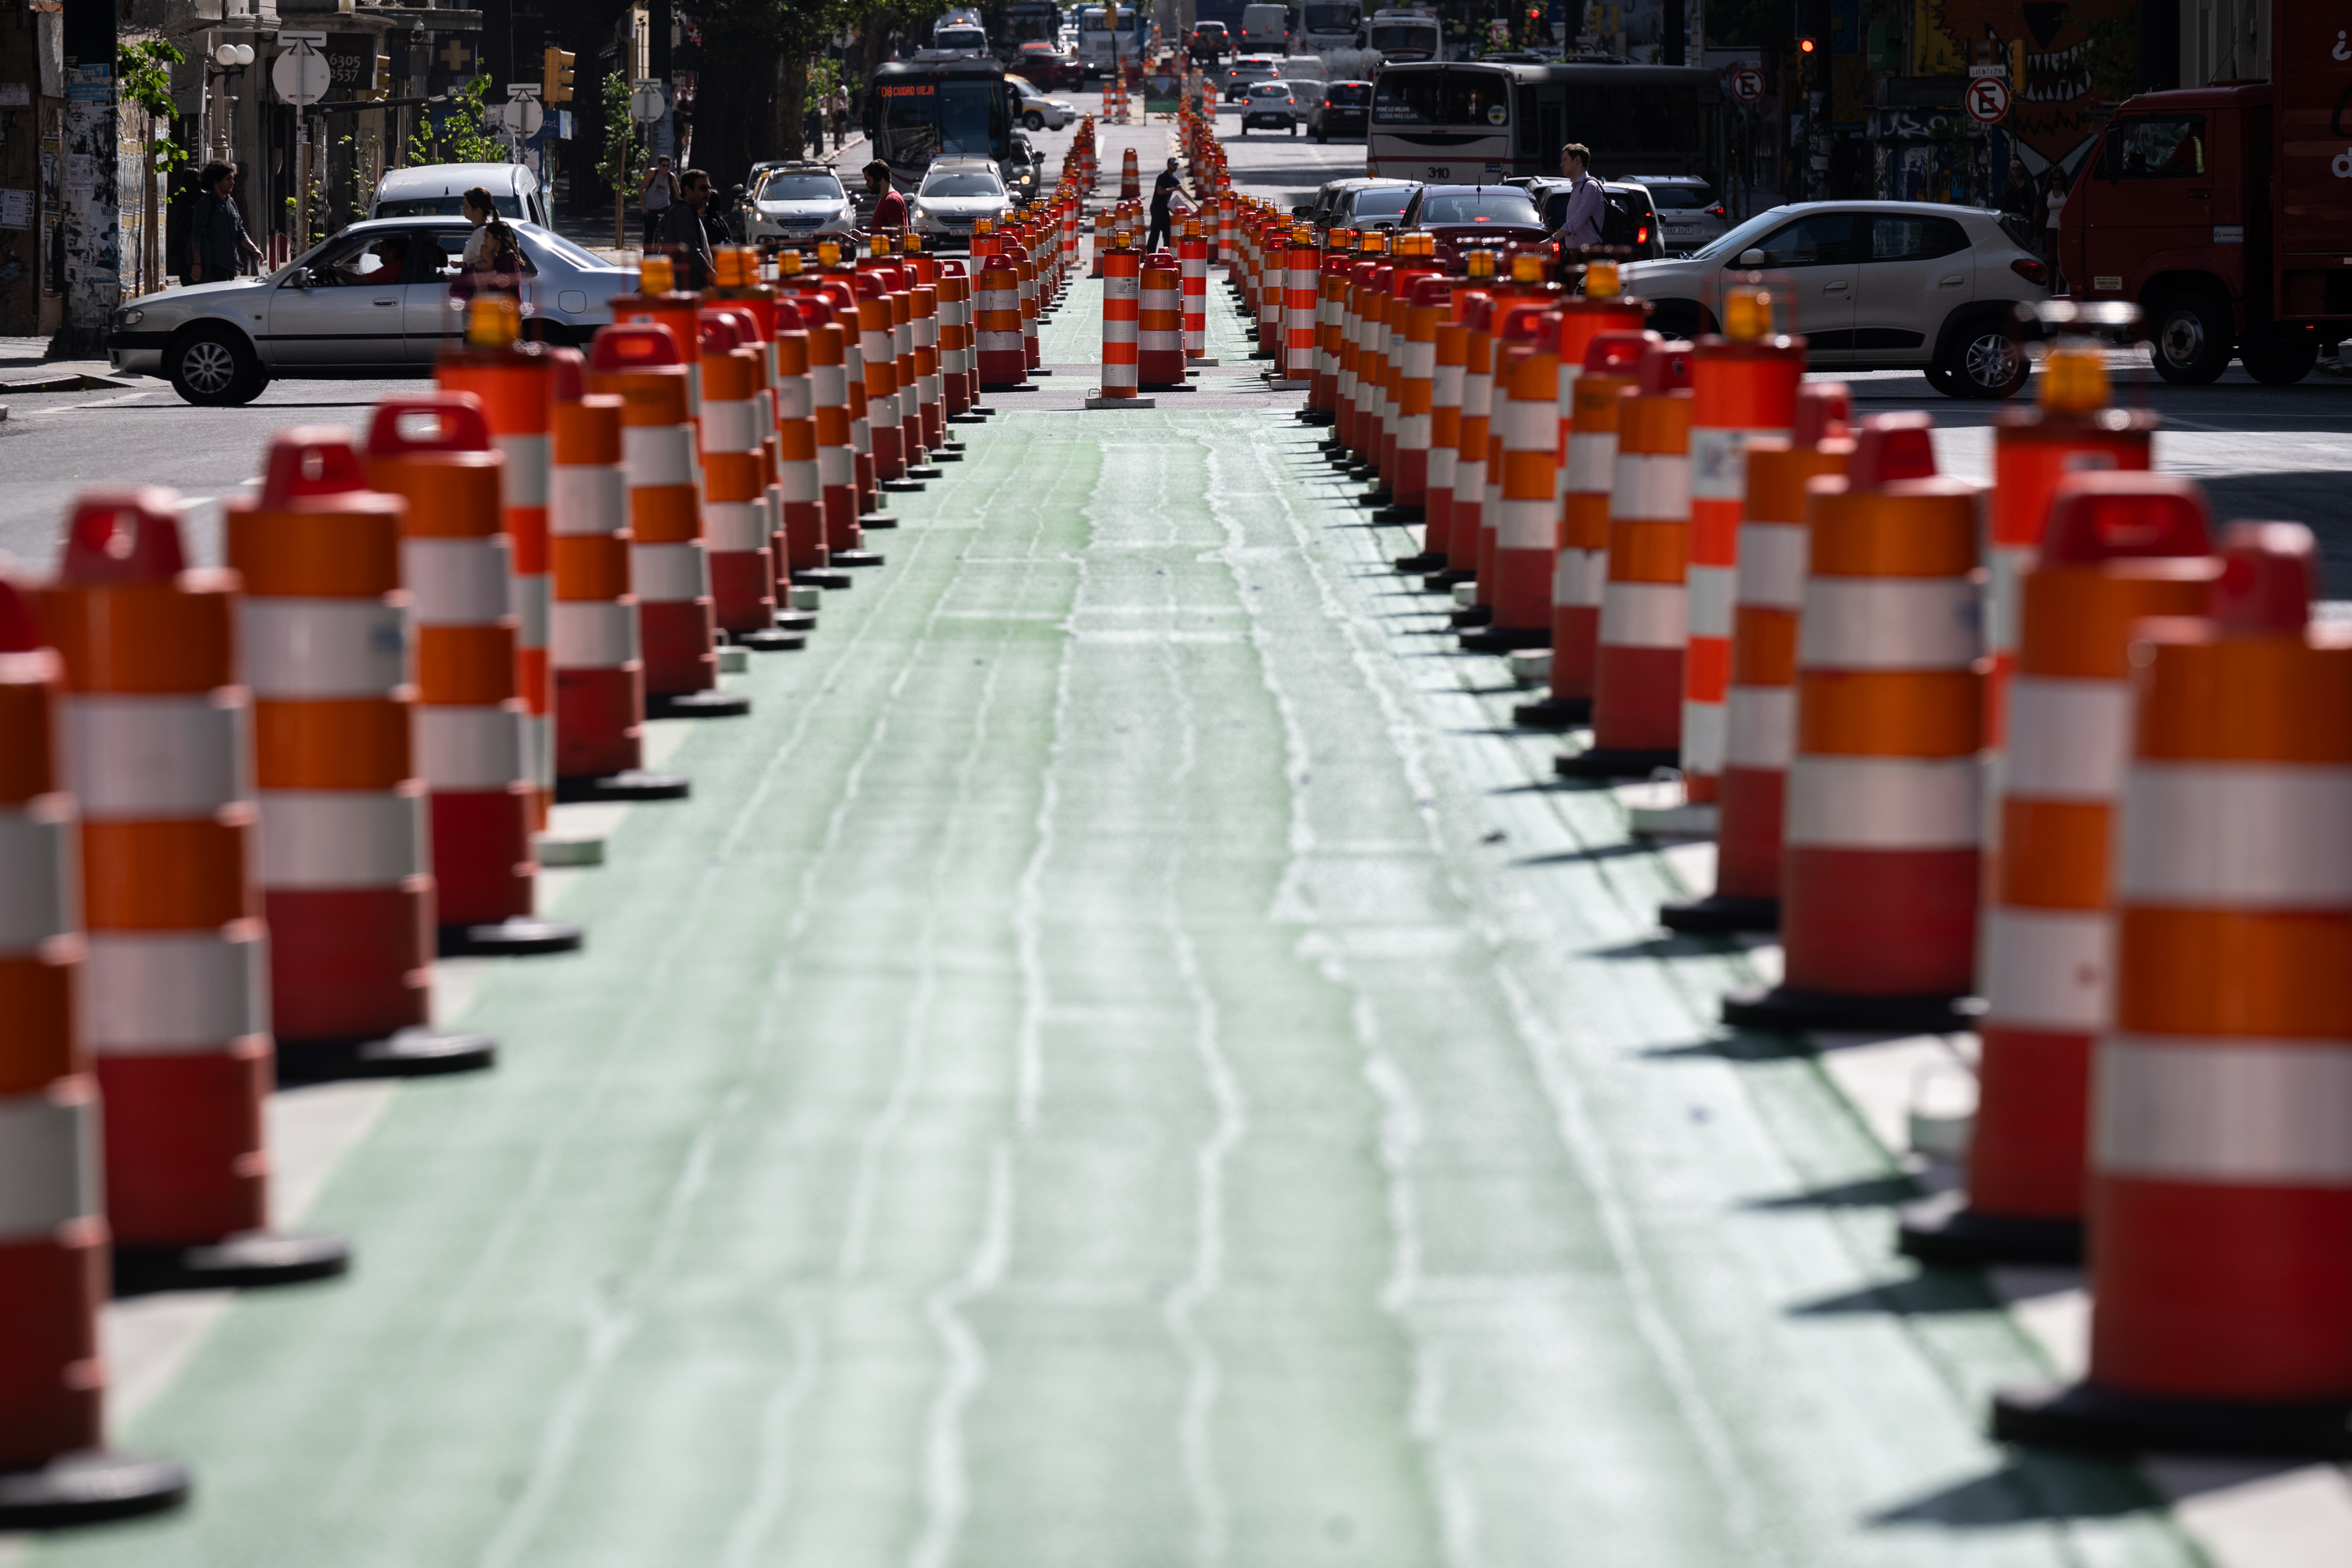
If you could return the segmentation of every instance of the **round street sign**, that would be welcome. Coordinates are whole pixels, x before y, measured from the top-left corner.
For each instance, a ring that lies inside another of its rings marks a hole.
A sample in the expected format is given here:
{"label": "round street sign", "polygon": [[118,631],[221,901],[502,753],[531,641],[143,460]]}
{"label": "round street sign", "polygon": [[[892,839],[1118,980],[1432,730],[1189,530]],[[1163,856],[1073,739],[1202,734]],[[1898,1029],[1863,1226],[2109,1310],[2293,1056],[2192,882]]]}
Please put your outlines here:
{"label": "round street sign", "polygon": [[2011,93],[2007,83],[1999,78],[1987,76],[1970,79],[1965,90],[1964,102],[1969,117],[1980,124],[1995,125],[2006,116],[2011,103]]}
{"label": "round street sign", "polygon": [[289,50],[278,55],[271,66],[271,81],[281,101],[305,106],[315,103],[323,98],[330,85],[331,75],[326,58],[315,52]]}
{"label": "round street sign", "polygon": [[658,81],[640,80],[634,89],[631,99],[631,118],[639,123],[651,123],[660,120],[667,108],[667,99]]}
{"label": "round street sign", "polygon": [[499,111],[503,124],[520,137],[527,139],[537,134],[543,123],[544,112],[538,100],[529,98],[516,98],[500,107]]}
{"label": "round street sign", "polygon": [[1764,79],[1760,72],[1751,66],[1741,66],[1732,73],[1730,84],[1732,94],[1738,102],[1751,104],[1758,101],[1763,94]]}

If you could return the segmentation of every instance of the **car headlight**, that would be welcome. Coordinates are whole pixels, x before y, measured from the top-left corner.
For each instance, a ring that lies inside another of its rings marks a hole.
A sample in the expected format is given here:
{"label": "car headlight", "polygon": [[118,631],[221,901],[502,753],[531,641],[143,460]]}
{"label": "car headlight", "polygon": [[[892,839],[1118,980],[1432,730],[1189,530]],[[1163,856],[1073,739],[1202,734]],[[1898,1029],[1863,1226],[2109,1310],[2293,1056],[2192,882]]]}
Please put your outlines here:
{"label": "car headlight", "polygon": [[128,309],[118,311],[114,323],[119,327],[130,327],[134,326],[143,320],[144,311],[137,309]]}

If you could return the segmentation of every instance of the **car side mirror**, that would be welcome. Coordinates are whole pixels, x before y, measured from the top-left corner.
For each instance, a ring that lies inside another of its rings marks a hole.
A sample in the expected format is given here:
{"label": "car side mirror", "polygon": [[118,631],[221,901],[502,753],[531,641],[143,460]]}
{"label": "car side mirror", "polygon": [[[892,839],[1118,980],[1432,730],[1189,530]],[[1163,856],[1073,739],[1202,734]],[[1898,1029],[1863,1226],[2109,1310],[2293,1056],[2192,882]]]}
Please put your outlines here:
{"label": "car side mirror", "polygon": [[306,267],[296,267],[289,272],[287,281],[289,287],[301,289],[306,289],[311,287],[312,279],[310,269]]}
{"label": "car side mirror", "polygon": [[1755,268],[1768,266],[1769,258],[1763,249],[1752,247],[1742,252],[1738,258],[1738,265],[1745,268]]}
{"label": "car side mirror", "polygon": [[1290,210],[1292,217],[1307,218],[1314,216],[1313,204],[1294,204]]}

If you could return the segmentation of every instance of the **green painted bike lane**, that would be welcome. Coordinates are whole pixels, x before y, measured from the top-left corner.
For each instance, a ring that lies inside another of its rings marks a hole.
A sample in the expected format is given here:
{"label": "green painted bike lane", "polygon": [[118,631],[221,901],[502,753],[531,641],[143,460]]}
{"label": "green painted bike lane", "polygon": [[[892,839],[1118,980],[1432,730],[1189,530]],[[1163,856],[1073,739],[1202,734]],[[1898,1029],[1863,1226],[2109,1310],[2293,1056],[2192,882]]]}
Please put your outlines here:
{"label": "green painted bike lane", "polygon": [[[496,1073],[404,1087],[310,1216],[359,1244],[352,1279],[244,1299],[127,1438],[192,1459],[200,1492],[186,1515],[46,1542],[37,1563],[169,1565],[1114,1564],[2184,1564],[2197,1561],[2126,1469],[2000,1453],[1979,1436],[1986,1387],[2042,1370],[2029,1343],[1968,1279],[1917,1280],[1888,1257],[1886,1213],[1840,1195],[1884,1186],[1895,1169],[1808,1057],[1710,1028],[1715,994],[1746,974],[1735,951],[1658,940],[1651,913],[1672,872],[1628,841],[1614,797],[1549,784],[1549,744],[1507,733],[1498,663],[1449,655],[1431,603],[1384,567],[1399,534],[1369,526],[1286,416],[1164,411],[1005,416],[965,432],[969,454],[878,539],[890,563],[832,596],[808,653],[754,658],[752,718],[698,727],[673,763],[696,779],[693,801],[635,809],[562,908],[592,932],[585,954],[499,967],[467,1018],[505,1043]],[[1246,347],[1212,285],[1216,352],[1234,366]],[[1084,342],[1094,293],[1085,287],[1048,331]]]}

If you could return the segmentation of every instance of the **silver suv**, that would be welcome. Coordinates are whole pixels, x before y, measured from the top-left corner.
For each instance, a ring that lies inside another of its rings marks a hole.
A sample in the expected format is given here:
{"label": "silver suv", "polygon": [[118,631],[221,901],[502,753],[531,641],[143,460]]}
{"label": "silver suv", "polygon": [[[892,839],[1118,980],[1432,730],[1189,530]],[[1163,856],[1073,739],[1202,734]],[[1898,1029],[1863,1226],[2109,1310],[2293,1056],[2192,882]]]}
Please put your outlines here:
{"label": "silver suv", "polygon": [[1633,262],[1623,269],[1628,291],[1656,303],[1656,326],[1671,335],[1694,336],[1717,325],[1711,307],[1729,273],[1756,270],[1785,276],[1794,295],[1795,329],[1810,339],[1811,365],[1822,370],[1918,369],[1939,393],[1962,399],[2011,396],[2024,385],[2029,369],[2006,330],[2014,306],[2047,298],[2048,266],[2013,237],[1995,211],[1921,203],[1835,202],[1792,205],[1760,213],[1689,257]]}

